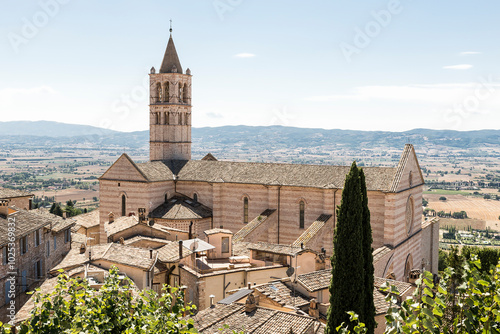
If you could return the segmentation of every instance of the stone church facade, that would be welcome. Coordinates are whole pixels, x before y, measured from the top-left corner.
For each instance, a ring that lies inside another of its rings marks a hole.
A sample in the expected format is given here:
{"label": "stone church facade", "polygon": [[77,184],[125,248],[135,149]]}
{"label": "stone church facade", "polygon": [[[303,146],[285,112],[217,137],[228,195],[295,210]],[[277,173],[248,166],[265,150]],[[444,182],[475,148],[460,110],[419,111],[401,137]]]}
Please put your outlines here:
{"label": "stone church facade", "polygon": [[[100,178],[100,243],[108,242],[105,227],[109,213],[124,216],[144,211],[145,221],[190,231],[190,236],[203,239],[206,228],[223,228],[234,232],[233,242],[265,242],[275,244],[301,246],[331,256],[333,249],[333,234],[337,221],[335,209],[340,203],[343,185],[349,166],[310,165],[219,161],[210,154],[199,160],[191,160],[191,70],[183,71],[171,36],[158,74],[153,67],[150,74],[150,162],[136,163],[124,153]],[[422,197],[424,181],[413,146],[408,143],[404,148],[398,165],[392,168],[380,167],[365,167],[371,219],[376,276],[407,280],[411,270],[415,268],[437,272],[437,245],[438,225],[433,222],[422,222]]]}

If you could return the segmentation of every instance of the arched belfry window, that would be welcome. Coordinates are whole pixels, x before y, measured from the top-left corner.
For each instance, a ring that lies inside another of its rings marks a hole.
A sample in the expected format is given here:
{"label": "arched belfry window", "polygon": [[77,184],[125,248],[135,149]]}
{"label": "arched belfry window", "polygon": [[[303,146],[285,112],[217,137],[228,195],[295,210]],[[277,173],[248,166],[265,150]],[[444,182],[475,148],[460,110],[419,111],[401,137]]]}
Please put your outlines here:
{"label": "arched belfry window", "polygon": [[299,228],[304,229],[305,217],[305,205],[304,201],[300,201],[299,206]]}
{"label": "arched belfry window", "polygon": [[125,216],[126,214],[126,197],[127,196],[123,195],[121,197],[121,216]]}
{"label": "arched belfry window", "polygon": [[170,123],[170,113],[168,112],[166,112],[166,125],[169,125]]}
{"label": "arched belfry window", "polygon": [[243,221],[244,223],[248,223],[248,198],[246,197],[244,197],[243,202]]}
{"label": "arched belfry window", "polygon": [[164,100],[162,101],[166,102],[169,102],[170,98],[169,89],[170,91],[170,86],[169,82],[167,82],[163,85],[165,86],[164,89]]}
{"label": "arched belfry window", "polygon": [[163,97],[161,85],[162,84],[158,83],[157,84],[156,100],[155,103],[158,102],[162,101],[162,95]]}
{"label": "arched belfry window", "polygon": [[182,101],[182,85],[183,84],[179,83],[178,90],[178,98],[180,104]]}
{"label": "arched belfry window", "polygon": [[183,101],[184,103],[188,103],[188,92],[187,85],[185,82],[183,90]]}

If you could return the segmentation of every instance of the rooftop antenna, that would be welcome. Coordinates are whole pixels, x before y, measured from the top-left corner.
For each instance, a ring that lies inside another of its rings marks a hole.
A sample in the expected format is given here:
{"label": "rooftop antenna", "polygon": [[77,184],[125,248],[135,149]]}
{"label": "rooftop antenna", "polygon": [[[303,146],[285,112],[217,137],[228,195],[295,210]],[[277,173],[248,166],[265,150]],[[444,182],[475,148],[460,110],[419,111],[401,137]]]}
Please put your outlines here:
{"label": "rooftop antenna", "polygon": [[172,19],[170,19],[170,27],[169,32],[170,30],[170,36],[172,33]]}

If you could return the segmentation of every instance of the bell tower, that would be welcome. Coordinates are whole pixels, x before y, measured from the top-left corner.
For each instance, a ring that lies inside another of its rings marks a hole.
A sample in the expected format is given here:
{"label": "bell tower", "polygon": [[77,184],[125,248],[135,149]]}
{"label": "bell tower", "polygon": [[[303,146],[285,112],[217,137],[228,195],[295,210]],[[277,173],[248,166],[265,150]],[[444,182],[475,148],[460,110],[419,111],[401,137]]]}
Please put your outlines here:
{"label": "bell tower", "polygon": [[179,60],[172,37],[172,28],[170,28],[170,35],[164,57],[158,74],[153,66],[151,70],[150,75],[150,161],[165,160],[191,160],[191,72],[188,68],[184,74]]}

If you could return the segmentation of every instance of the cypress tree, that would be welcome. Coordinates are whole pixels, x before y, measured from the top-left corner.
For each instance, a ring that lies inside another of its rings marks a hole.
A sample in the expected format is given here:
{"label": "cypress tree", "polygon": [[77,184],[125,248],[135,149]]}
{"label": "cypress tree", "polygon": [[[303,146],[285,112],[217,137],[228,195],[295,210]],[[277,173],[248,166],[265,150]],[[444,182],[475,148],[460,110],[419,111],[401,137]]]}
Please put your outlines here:
{"label": "cypress tree", "polygon": [[[358,314],[361,321],[365,320],[365,309],[366,291],[364,267],[363,234],[363,197],[361,193],[361,183],[359,171],[354,161],[347,176],[342,194],[341,204],[337,210],[337,224],[334,237],[334,248],[331,260],[332,268],[332,277],[329,289],[330,293],[330,306],[328,312],[326,334],[335,333],[337,327],[343,323],[350,324],[349,315],[345,312],[352,311]],[[372,289],[369,294],[374,294]]]}
{"label": "cypress tree", "polygon": [[365,276],[365,289],[366,293],[364,314],[365,318],[360,320],[364,322],[369,334],[373,334],[376,326],[375,317],[375,309],[373,297],[374,281],[373,253],[372,244],[373,240],[372,235],[372,231],[370,221],[370,212],[368,206],[368,198],[364,172],[360,168],[360,180],[362,200],[363,215],[362,219],[363,239],[364,274]]}

